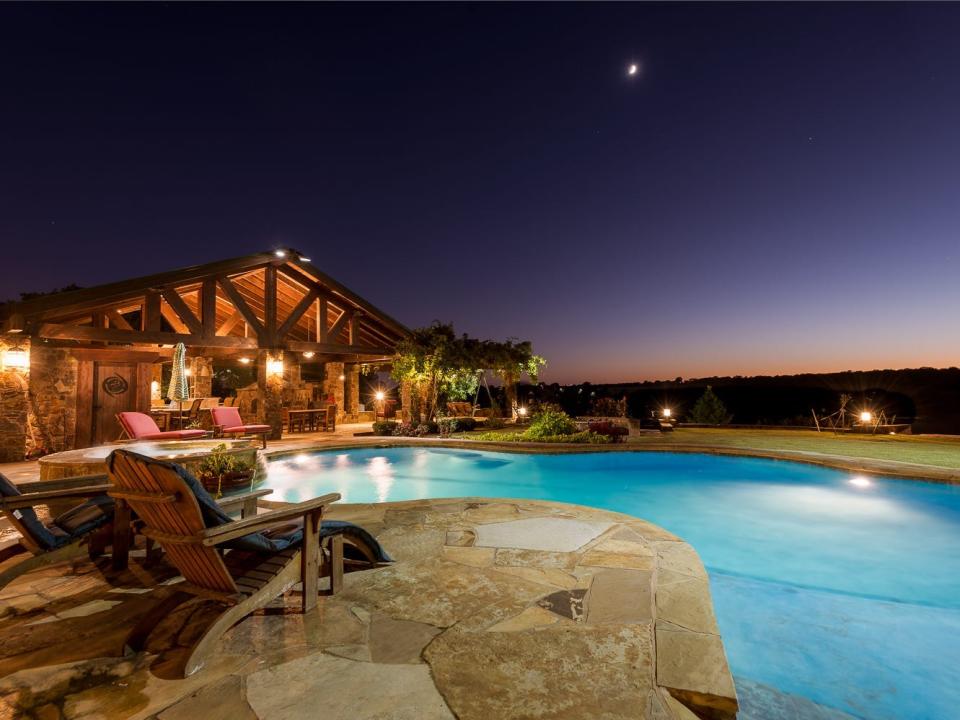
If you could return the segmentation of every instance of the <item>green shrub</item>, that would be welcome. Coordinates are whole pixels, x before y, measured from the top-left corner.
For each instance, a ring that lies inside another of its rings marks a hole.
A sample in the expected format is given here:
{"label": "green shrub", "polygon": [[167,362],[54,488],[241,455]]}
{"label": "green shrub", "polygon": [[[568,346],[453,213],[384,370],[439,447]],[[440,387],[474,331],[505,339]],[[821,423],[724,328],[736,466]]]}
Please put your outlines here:
{"label": "green shrub", "polygon": [[487,430],[498,430],[503,428],[506,424],[502,418],[498,417],[489,417],[485,419],[483,424],[483,428]]}
{"label": "green shrub", "polygon": [[493,431],[491,432],[484,432],[474,436],[477,439],[485,441],[502,442],[512,442],[519,441],[524,439],[522,434],[508,431]]}
{"label": "green shrub", "polygon": [[399,423],[387,420],[373,422],[373,434],[379,436],[390,436],[394,435]]}
{"label": "green shrub", "polygon": [[573,420],[562,411],[551,409],[544,409],[533,418],[529,427],[523,434],[526,439],[538,441],[544,437],[568,435],[576,433],[576,426]]}

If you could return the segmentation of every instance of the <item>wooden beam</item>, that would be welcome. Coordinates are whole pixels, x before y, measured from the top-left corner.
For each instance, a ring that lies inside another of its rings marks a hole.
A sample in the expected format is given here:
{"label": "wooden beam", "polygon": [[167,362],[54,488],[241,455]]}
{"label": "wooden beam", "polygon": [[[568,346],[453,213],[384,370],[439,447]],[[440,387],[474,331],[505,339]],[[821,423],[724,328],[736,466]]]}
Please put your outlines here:
{"label": "wooden beam", "polygon": [[200,303],[202,334],[206,337],[213,337],[217,335],[216,318],[217,301],[216,288],[216,280],[212,278],[204,278],[200,293]]}
{"label": "wooden beam", "polygon": [[141,328],[143,330],[156,332],[161,331],[162,309],[161,311],[162,301],[161,295],[157,292],[151,291],[146,293],[143,306]]}
{"label": "wooden beam", "polygon": [[115,309],[108,309],[105,313],[110,322],[115,328],[128,331],[134,331],[134,329],[126,319]]}
{"label": "wooden beam", "polygon": [[161,304],[161,313],[162,315],[174,329],[175,332],[185,334],[189,332],[188,328],[170,306],[166,304]]}
{"label": "wooden beam", "polygon": [[218,282],[236,309],[241,312],[248,325],[253,329],[255,334],[259,337],[264,336],[264,326],[256,316],[251,309],[235,286],[227,276],[218,278]]}
{"label": "wooden beam", "polygon": [[355,311],[347,307],[331,328],[329,328],[327,337],[328,341],[331,339],[335,341],[344,327],[352,318]]}
{"label": "wooden beam", "polygon": [[233,313],[224,321],[216,331],[216,335],[222,336],[227,335],[231,332],[234,327],[244,319],[243,313],[236,308]]}
{"label": "wooden beam", "polygon": [[266,345],[271,348],[277,344],[277,265],[268,265],[264,270],[264,303],[265,321]]}
{"label": "wooden beam", "polygon": [[182,286],[191,282],[198,282],[207,277],[214,277],[252,271],[275,260],[273,253],[258,253],[252,255],[181,269],[70,292],[43,297],[22,303],[22,312],[35,318],[47,319],[49,313],[57,315],[100,307],[139,297],[149,290],[173,285]]}
{"label": "wooden beam", "polygon": [[383,356],[392,356],[395,348],[357,345],[350,345],[338,343],[322,343],[299,341],[288,341],[286,345],[287,349],[293,352],[305,352],[310,351],[325,354],[353,354]]}
{"label": "wooden beam", "polygon": [[359,318],[362,314],[360,311],[352,313],[349,319],[348,332],[348,344],[353,345],[357,343],[358,339],[358,324]]}
{"label": "wooden beam", "polygon": [[323,286],[313,279],[304,274],[297,269],[286,264],[278,266],[279,271],[307,289],[316,288],[324,290]]}
{"label": "wooden beam", "polygon": [[186,325],[192,334],[202,334],[202,325],[200,321],[186,304],[175,288],[170,287],[165,289],[161,292],[164,298]]}
{"label": "wooden beam", "polygon": [[313,286],[296,306],[280,327],[277,333],[277,338],[280,342],[285,338],[292,328],[296,325],[312,304],[319,294],[319,289]]}
{"label": "wooden beam", "polygon": [[206,338],[201,335],[163,332],[129,331],[101,328],[72,326],[46,323],[40,326],[38,336],[42,338],[103,342],[131,343],[174,344],[181,342],[194,347],[211,347],[257,349],[257,343],[254,339],[234,337],[222,337]]}
{"label": "wooden beam", "polygon": [[317,341],[321,343],[328,343],[328,300],[326,296],[322,296],[318,299],[317,320]]}

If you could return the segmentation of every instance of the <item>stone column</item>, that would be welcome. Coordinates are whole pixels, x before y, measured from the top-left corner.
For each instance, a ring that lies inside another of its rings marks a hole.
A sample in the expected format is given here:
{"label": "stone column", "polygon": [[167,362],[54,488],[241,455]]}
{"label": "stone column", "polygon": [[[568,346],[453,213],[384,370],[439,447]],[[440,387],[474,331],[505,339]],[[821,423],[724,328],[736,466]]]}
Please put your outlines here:
{"label": "stone column", "polygon": [[[276,440],[282,437],[284,373],[270,372],[270,361],[275,360],[284,360],[283,353],[279,351],[258,350],[258,386],[257,390],[258,408],[258,423],[271,425],[271,431],[267,439]],[[286,370],[286,361],[283,368]]]}
{"label": "stone column", "polygon": [[163,364],[158,362],[152,365],[151,390],[151,403],[155,402],[159,403],[167,389],[163,384]]}
{"label": "stone column", "polygon": [[27,456],[32,457],[75,448],[76,443],[76,424],[78,363],[68,349],[48,346],[41,342],[33,345],[30,352],[29,391],[29,419],[27,443]]}
{"label": "stone column", "polygon": [[29,365],[23,368],[9,366],[2,361],[5,353],[14,347],[25,351],[29,355],[31,351],[29,339],[23,338],[14,343],[10,337],[0,337],[0,462],[16,462],[24,460],[27,450],[27,437],[29,401],[28,396],[30,373]]}
{"label": "stone column", "polygon": [[356,363],[346,365],[345,372],[345,386],[344,390],[345,398],[345,422],[356,422],[359,409],[360,387],[360,365]]}
{"label": "stone column", "polygon": [[337,406],[337,422],[339,423],[343,421],[345,409],[344,404],[345,400],[344,387],[344,363],[340,362],[325,362],[324,397],[332,395]]}
{"label": "stone column", "polygon": [[213,359],[208,357],[191,357],[188,362],[188,366],[191,370],[190,385],[193,397],[212,397]]}

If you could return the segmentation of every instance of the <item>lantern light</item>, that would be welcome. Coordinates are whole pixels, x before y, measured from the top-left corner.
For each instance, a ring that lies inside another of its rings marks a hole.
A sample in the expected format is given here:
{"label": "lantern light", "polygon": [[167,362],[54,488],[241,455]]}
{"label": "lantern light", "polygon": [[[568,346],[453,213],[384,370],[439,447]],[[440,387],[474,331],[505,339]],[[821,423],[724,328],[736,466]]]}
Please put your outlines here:
{"label": "lantern light", "polygon": [[526,416],[528,411],[526,407],[519,407],[517,410],[518,415],[522,417]]}
{"label": "lantern light", "polygon": [[246,365],[250,363],[251,362],[251,358],[247,357],[240,357],[239,360],[240,363]]}
{"label": "lantern light", "polygon": [[672,414],[672,410],[669,408],[664,408],[662,411],[662,416],[665,418],[670,418]]}
{"label": "lantern light", "polygon": [[385,398],[385,393],[382,391],[377,391],[375,394],[375,399],[379,402],[383,401]]}
{"label": "lantern light", "polygon": [[860,413],[860,419],[862,423],[868,423],[872,421],[872,413],[868,411],[864,411]]}
{"label": "lantern light", "polygon": [[308,257],[304,256],[300,256],[299,259],[300,262],[309,262],[312,260]]}
{"label": "lantern light", "polygon": [[268,359],[266,370],[268,375],[282,375],[284,371],[284,364],[282,359]]}
{"label": "lantern light", "polygon": [[345,380],[345,376],[344,374],[340,374],[338,379],[340,380],[338,381],[343,381]]}
{"label": "lantern light", "polygon": [[287,253],[284,250],[278,249],[274,251],[275,256],[279,258],[285,258]]}
{"label": "lantern light", "polygon": [[315,352],[311,351],[307,351],[303,352],[303,357],[307,359],[311,359],[315,356]]}
{"label": "lantern light", "polygon": [[27,351],[18,347],[14,347],[4,351],[2,355],[2,363],[4,369],[24,370],[29,368],[29,356]]}

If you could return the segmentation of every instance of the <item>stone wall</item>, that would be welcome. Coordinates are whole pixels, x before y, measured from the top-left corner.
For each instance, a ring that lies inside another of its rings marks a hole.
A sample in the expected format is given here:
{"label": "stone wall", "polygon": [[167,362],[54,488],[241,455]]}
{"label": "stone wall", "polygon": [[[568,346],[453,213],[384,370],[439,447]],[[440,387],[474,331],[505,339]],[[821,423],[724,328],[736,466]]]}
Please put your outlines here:
{"label": "stone wall", "polygon": [[[29,399],[28,394],[30,369],[14,369],[0,365],[0,462],[14,462],[23,460],[26,454]],[[6,339],[0,339],[0,357],[11,347],[11,343]],[[21,338],[17,346],[29,352],[29,341]]]}
{"label": "stone wall", "polygon": [[26,455],[32,457],[74,448],[76,443],[77,397],[78,362],[68,349],[48,346],[39,341],[33,344],[30,356],[28,428],[26,443]]}

